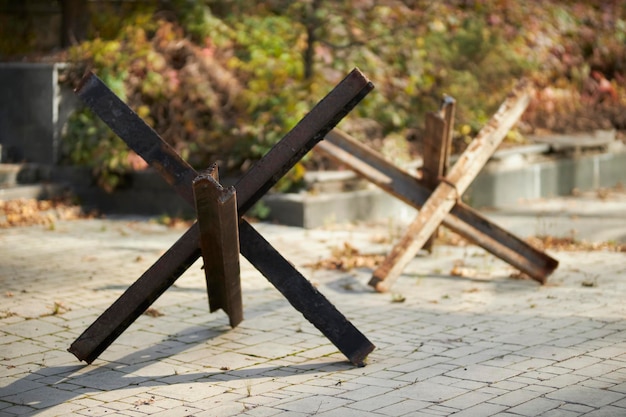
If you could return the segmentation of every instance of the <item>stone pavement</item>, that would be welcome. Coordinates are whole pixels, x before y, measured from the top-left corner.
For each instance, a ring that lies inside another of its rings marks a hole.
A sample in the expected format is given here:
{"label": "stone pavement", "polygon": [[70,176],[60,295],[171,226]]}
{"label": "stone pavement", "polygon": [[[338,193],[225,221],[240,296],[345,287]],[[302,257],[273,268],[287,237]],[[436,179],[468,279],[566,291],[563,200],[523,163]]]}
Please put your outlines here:
{"label": "stone pavement", "polygon": [[[333,248],[348,242],[364,253],[385,253],[396,233],[390,223],[309,230],[257,223],[257,229],[309,278],[377,347],[363,368],[353,366],[248,263],[241,261],[245,321],[232,331],[222,311],[210,315],[200,261],[155,303],[151,315],[144,315],[90,366],[80,363],[66,350],[72,341],[178,238],[183,231],[129,218],[57,222],[53,230],[31,227],[0,230],[0,416],[28,415],[47,416],[340,416],[626,416],[626,255],[611,251],[550,252],[562,263],[546,285],[510,277],[514,270],[477,247],[437,246],[434,255],[418,255],[388,295],[375,293],[366,284],[372,272],[364,268],[343,272],[309,268],[305,266],[329,256]],[[624,236],[626,198],[607,200],[591,199],[543,201],[492,214],[499,223],[525,235],[578,229],[620,241]]]}

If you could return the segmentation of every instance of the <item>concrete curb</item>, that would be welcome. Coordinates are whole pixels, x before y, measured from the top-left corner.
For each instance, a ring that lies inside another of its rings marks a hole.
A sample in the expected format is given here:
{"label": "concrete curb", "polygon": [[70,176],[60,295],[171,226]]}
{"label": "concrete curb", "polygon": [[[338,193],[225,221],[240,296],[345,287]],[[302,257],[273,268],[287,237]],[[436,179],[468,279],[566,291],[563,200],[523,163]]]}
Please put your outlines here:
{"label": "concrete curb", "polygon": [[[476,208],[499,207],[517,204],[519,201],[569,195],[575,190],[586,191],[626,183],[626,151],[590,154],[574,157],[545,158],[529,163],[520,153],[506,153],[500,157],[492,159],[478,176],[463,197],[465,202]],[[410,222],[416,214],[416,210],[375,187],[362,190],[314,195],[308,193],[267,195],[262,201],[270,208],[269,220],[286,225],[308,228],[314,228],[332,223],[344,223],[362,220],[385,219],[396,222]]]}

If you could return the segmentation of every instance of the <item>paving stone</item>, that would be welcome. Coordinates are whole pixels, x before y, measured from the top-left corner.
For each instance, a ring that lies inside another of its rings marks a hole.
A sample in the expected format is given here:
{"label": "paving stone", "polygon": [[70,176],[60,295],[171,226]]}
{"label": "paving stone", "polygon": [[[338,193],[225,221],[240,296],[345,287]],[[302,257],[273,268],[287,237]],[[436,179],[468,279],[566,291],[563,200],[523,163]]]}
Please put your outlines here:
{"label": "paving stone", "polygon": [[597,377],[606,374],[615,370],[616,368],[615,366],[607,363],[597,363],[583,368],[577,369],[572,373],[579,375],[590,377]]}
{"label": "paving stone", "polygon": [[36,415],[39,417],[56,417],[61,416],[76,415],[79,413],[84,412],[87,408],[81,404],[77,404],[73,402],[68,402],[61,404],[47,408],[43,410],[38,410]]}
{"label": "paving stone", "polygon": [[49,407],[58,405],[64,402],[72,399],[72,395],[61,390],[46,386],[42,386],[42,387],[27,391],[14,394],[10,396],[2,396],[6,401],[31,407],[37,409],[44,409]]}
{"label": "paving stone", "polygon": [[185,406],[173,406],[161,411],[151,412],[146,412],[147,410],[144,409],[138,410],[142,412],[153,417],[171,417],[190,416],[194,416],[200,414],[203,410],[188,406],[184,405]]}
{"label": "paving stone", "polygon": [[623,417],[626,413],[626,409],[618,407],[609,406],[605,406],[600,409],[595,410],[588,413],[583,416],[587,417]]}
{"label": "paving stone", "polygon": [[561,408],[557,408],[548,411],[542,414],[542,417],[577,417],[581,415],[581,414],[574,411],[565,410]]}
{"label": "paving stone", "polygon": [[538,416],[543,414],[553,409],[558,407],[562,404],[560,401],[543,398],[535,398],[512,408],[508,409],[509,412],[519,414],[525,416]]}
{"label": "paving stone", "polygon": [[605,359],[607,359],[622,355],[623,355],[626,348],[623,344],[621,345],[612,346],[601,348],[587,353],[590,356]]}
{"label": "paving stone", "polygon": [[571,403],[563,403],[559,408],[561,409],[573,411],[582,414],[592,411],[595,408],[579,404]]}
{"label": "paving stone", "polygon": [[[209,314],[201,262],[196,263],[153,306],[166,314],[158,318],[140,317],[92,366],[81,365],[64,349],[180,235],[181,231],[128,224],[114,220],[64,222],[62,232],[42,236],[36,228],[10,229],[0,235],[0,275],[16,277],[9,283],[0,280],[0,294],[13,290],[10,306],[27,312],[32,319],[17,316],[0,318],[0,415],[32,415],[37,409],[16,403],[29,399],[43,414],[145,416],[193,415],[308,416],[316,411],[323,416],[428,416],[435,415],[500,416],[540,415],[569,417],[586,413],[623,413],[626,394],[626,324],[621,306],[623,255],[611,253],[557,254],[562,266],[552,278],[559,286],[539,287],[533,282],[508,280],[497,275],[485,281],[453,280],[431,271],[451,269],[457,259],[499,271],[500,263],[474,248],[437,247],[435,255],[417,257],[397,287],[408,299],[403,303],[390,303],[388,297],[371,291],[366,284],[371,271],[311,271],[304,274],[377,345],[365,368],[354,367],[251,266],[242,260],[245,322],[231,330],[224,313]],[[331,247],[342,241],[368,242],[370,231],[316,230],[311,232],[262,223],[262,233],[279,238],[276,248],[297,266],[331,253]],[[585,269],[605,268],[602,297],[579,284]],[[57,299],[72,308],[62,315],[48,315]],[[579,404],[585,393],[600,405],[591,407]],[[48,269],[31,261],[34,251]],[[589,390],[579,394],[568,393],[567,388]],[[346,282],[357,290],[348,292],[342,287]],[[371,247],[380,253],[389,247]],[[482,291],[466,292],[479,285]]]}
{"label": "paving stone", "polygon": [[442,406],[438,404],[433,405],[432,403],[430,406],[422,410],[424,412],[430,414],[428,415],[448,416],[454,413],[456,410],[452,408]]}
{"label": "paving stone", "polygon": [[534,346],[517,352],[518,354],[532,357],[545,359],[557,361],[563,361],[567,359],[572,358],[585,353],[585,352],[577,349],[557,347],[543,345],[541,346]]}
{"label": "paving stone", "polygon": [[339,397],[344,398],[349,400],[358,401],[363,400],[381,395],[390,392],[394,388],[365,385],[359,384],[354,384],[351,386],[356,386],[360,388],[352,389],[348,389],[344,392],[338,395]]}
{"label": "paving stone", "polygon": [[9,416],[29,416],[34,414],[37,410],[33,408],[27,406],[21,405],[13,405],[10,407],[8,407],[2,410],[4,415]]}
{"label": "paving stone", "polygon": [[528,359],[506,366],[509,368],[524,371],[532,370],[542,368],[552,365],[556,362],[552,360],[534,358],[530,358],[532,359]]}
{"label": "paving stone", "polygon": [[[340,407],[330,410],[313,414],[317,417],[381,417],[382,414],[378,412],[372,412],[361,410],[354,409],[347,407]],[[312,414],[304,413],[298,413],[298,415],[281,412],[280,415],[282,417],[308,417]]]}
{"label": "paving stone", "polygon": [[538,397],[543,394],[537,392],[523,389],[519,389],[499,396],[495,398],[488,400],[491,403],[512,407],[526,402],[530,400]]}
{"label": "paving stone", "polygon": [[[470,390],[470,391],[477,390],[486,386],[487,386],[487,383],[474,381],[466,380],[458,380],[458,381],[452,384],[452,386],[453,386],[465,389]],[[497,389],[493,389],[494,391]]]}
{"label": "paving stone", "polygon": [[405,382],[396,380],[389,380],[381,378],[377,378],[368,376],[357,377],[352,379],[351,381],[358,384],[365,385],[375,386],[387,388],[393,388],[393,389],[402,387],[407,385]]}
{"label": "paving stone", "polygon": [[535,381],[535,385],[542,385],[548,387],[560,388],[565,387],[570,385],[574,385],[586,380],[588,377],[580,375],[569,374],[560,375],[539,381]]}
{"label": "paving stone", "polygon": [[519,374],[519,371],[513,369],[501,368],[476,364],[472,365],[468,365],[467,367],[459,368],[444,375],[455,377],[461,379],[466,379],[483,382],[492,383],[510,378]]}
{"label": "paving stone", "polygon": [[458,396],[469,391],[461,388],[433,383],[428,381],[420,382],[401,388],[389,392],[385,395],[400,397],[406,399],[411,399],[423,401],[439,403]]}
{"label": "paving stone", "polygon": [[615,382],[611,381],[611,382],[605,380],[593,379],[588,379],[584,381],[583,381],[578,384],[579,385],[592,388],[603,389],[607,389],[612,387],[616,385]]}
{"label": "paving stone", "polygon": [[340,398],[323,395],[312,395],[293,401],[288,401],[280,403],[280,408],[289,411],[309,413],[314,413],[312,414],[320,413],[350,404],[350,401]]}
{"label": "paving stone", "polygon": [[412,416],[418,414],[419,411],[430,406],[432,404],[424,401],[410,400],[402,400],[391,405],[377,409],[376,412],[381,414],[385,416]]}
{"label": "paving stone", "polygon": [[567,368],[565,368],[558,366],[548,366],[538,369],[539,372],[547,374],[562,375],[572,372],[572,370]]}
{"label": "paving stone", "polygon": [[478,404],[486,402],[496,396],[493,394],[488,394],[483,392],[477,391],[470,391],[472,392],[465,393],[446,401],[439,403],[443,406],[463,410],[470,408]]}
{"label": "paving stone", "polygon": [[465,417],[484,416],[486,417],[495,415],[502,416],[504,415],[499,413],[507,408],[506,407],[499,405],[487,403],[482,403],[469,408],[458,412],[453,414],[456,417]]}
{"label": "paving stone", "polygon": [[385,394],[373,397],[349,404],[348,407],[360,410],[373,412],[385,407],[396,404],[402,401],[400,397],[385,395]]}
{"label": "paving stone", "polygon": [[610,404],[624,398],[622,394],[610,391],[576,385],[574,385],[565,387],[553,392],[546,394],[547,398],[555,399],[566,402],[587,405],[593,407],[599,407]]}

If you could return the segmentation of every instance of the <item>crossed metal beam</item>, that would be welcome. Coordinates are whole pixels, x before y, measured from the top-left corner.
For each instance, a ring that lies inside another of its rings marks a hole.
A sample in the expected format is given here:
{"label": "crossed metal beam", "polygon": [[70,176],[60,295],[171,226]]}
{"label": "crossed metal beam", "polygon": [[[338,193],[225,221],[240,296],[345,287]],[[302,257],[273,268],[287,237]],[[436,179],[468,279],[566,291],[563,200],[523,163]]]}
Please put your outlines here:
{"label": "crossed metal beam", "polygon": [[[290,169],[331,130],[362,99],[373,89],[373,84],[357,68],[348,75],[323,99],[279,142],[235,184],[237,216],[241,216],[250,208]],[[374,345],[244,219],[239,218],[238,228],[240,251],[285,297],[303,316],[323,333],[353,364],[362,365],[368,354],[374,349]],[[201,230],[197,221],[134,283],[91,325],[74,341],[68,350],[81,360],[91,363],[194,263],[201,254]],[[88,73],[76,90],[77,95],[121,138],[152,167],[190,204],[196,205],[193,183],[200,175],[160,138],[158,134],[124,103],[94,74]],[[238,322],[239,318],[230,316],[231,324]],[[214,255],[205,253],[205,259]]]}
{"label": "crossed metal beam", "polygon": [[[373,151],[348,135],[336,129],[328,133],[325,141],[319,143],[316,148],[335,161],[345,165],[384,190],[419,210],[417,217],[407,228],[404,235],[380,266],[375,270],[368,284],[380,292],[388,291],[410,261],[439,225],[443,224],[543,284],[558,265],[558,261],[493,223],[459,200],[461,196],[527,106],[529,98],[528,86],[520,82],[448,173],[435,181],[420,179],[395,166]],[[445,141],[446,127],[442,119],[437,129]]]}

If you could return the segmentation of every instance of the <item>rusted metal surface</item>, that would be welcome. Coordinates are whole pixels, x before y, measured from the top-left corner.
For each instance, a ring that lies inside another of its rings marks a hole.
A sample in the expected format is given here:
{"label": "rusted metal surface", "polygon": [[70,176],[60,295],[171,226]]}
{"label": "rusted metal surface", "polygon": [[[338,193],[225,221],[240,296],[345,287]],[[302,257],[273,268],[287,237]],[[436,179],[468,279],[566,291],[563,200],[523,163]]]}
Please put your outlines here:
{"label": "rusted metal surface", "polygon": [[[302,313],[304,317],[316,327],[355,365],[362,366],[368,354],[376,347],[368,340],[306,279],[259,234],[252,227],[249,223],[243,222],[240,226],[241,237],[242,241],[241,252],[285,297],[291,304],[295,308]],[[243,244],[244,236],[246,244]]]}
{"label": "rusted metal surface", "polygon": [[[546,282],[547,278],[558,266],[558,261],[485,218],[473,209],[460,201],[456,201],[450,213],[444,217],[442,224],[488,251],[495,256],[510,264],[542,284]],[[335,129],[327,135],[326,140],[318,144],[316,148],[339,163],[343,164],[378,186],[385,191],[416,208],[421,208],[432,192],[414,176],[386,161],[383,157],[341,131]]]}
{"label": "rusted metal surface", "polygon": [[[422,179],[425,185],[431,190],[435,188],[440,178],[446,177],[449,166],[449,161],[451,153],[452,141],[454,126],[455,100],[451,97],[446,95],[443,99],[438,113],[434,114],[427,114],[425,134],[425,142],[430,150],[431,156],[424,155],[424,164],[422,174]],[[424,245],[424,249],[431,253],[434,245],[435,239],[438,235],[438,228],[436,228],[432,236],[428,239]]]}
{"label": "rusted metal surface", "polygon": [[449,96],[445,95],[441,103],[440,112],[444,120],[446,128],[444,139],[444,143],[443,147],[445,148],[443,167],[443,175],[446,176],[449,167],[454,127],[454,120],[456,108],[456,103],[455,99]]}
{"label": "rusted metal surface", "polygon": [[383,262],[374,272],[369,284],[381,292],[387,291],[398,278],[404,269],[451,210],[497,148],[507,133],[515,124],[526,108],[530,100],[529,88],[525,82],[521,82],[515,88],[488,123],[468,146],[451,169],[446,177],[442,179],[422,207],[414,221],[408,226],[404,235],[391,251]]}
{"label": "rusted metal surface", "polygon": [[[449,151],[446,147],[446,136],[448,130],[444,119],[440,113],[427,113],[425,122],[424,137],[423,163],[422,172],[422,183],[427,186],[430,190],[434,190],[439,182],[439,179],[445,176],[445,165]],[[431,253],[434,242],[438,232],[438,226],[424,244],[424,249]]]}
{"label": "rusted metal surface", "polygon": [[176,192],[188,202],[193,205],[193,193],[191,185],[196,175],[195,170],[175,152],[173,148],[161,139],[158,134],[121,100],[93,73],[87,73],[75,91],[75,94],[108,125],[111,130],[121,138],[154,169],[174,188]]}
{"label": "rusted metal surface", "polygon": [[[353,108],[374,86],[359,70],[354,70],[308,113],[297,126],[296,133],[288,135],[289,139],[286,146],[282,141],[275,145],[236,185],[238,211],[240,216],[257,202],[263,193],[258,190],[268,190],[305,154]],[[200,237],[199,227],[196,223],[108,309],[72,344],[69,350],[79,359],[91,363],[170,286],[177,280],[200,255],[199,241]],[[186,201],[194,205],[192,183],[198,174],[183,160],[148,126],[97,77],[89,73],[77,90],[79,97],[137,153],[160,173]],[[334,308],[328,308],[330,304],[320,293],[313,293],[317,305],[327,307],[324,312],[316,315],[307,314],[307,318],[353,363],[360,364],[361,353],[374,348],[370,341]],[[242,219],[239,231],[241,253],[254,254],[254,249],[248,249],[248,242],[256,242],[263,238]],[[268,249],[268,258],[263,266],[265,276],[273,275],[271,268],[273,263],[284,267],[276,272],[281,273],[289,264],[277,251]],[[289,276],[303,287],[311,284],[291,265],[292,270]],[[344,323],[340,330],[329,327],[326,323]],[[288,300],[295,306],[301,305],[297,300]],[[353,340],[344,340],[342,335],[350,335]],[[259,261],[253,257],[250,262]]]}
{"label": "rusted metal surface", "polygon": [[[480,246],[495,256],[517,268],[539,282],[544,283],[549,275],[559,266],[557,261],[484,217],[464,203],[457,201],[454,207],[441,223],[445,226]],[[388,162],[381,156],[341,131],[335,129],[327,135],[326,140],[318,144],[316,149],[338,162],[345,165],[393,196],[418,209],[426,202],[431,192],[417,178]]]}
{"label": "rusted metal surface", "polygon": [[279,142],[259,161],[254,165],[236,185],[240,212],[244,213],[250,208],[285,174],[307,153],[332,130],[345,115],[374,88],[373,84],[356,68],[322,100]]}
{"label": "rusted metal surface", "polygon": [[222,309],[228,316],[231,327],[236,327],[243,319],[243,310],[240,278],[238,217],[237,213],[236,192],[234,187],[224,188],[219,182],[217,165],[213,164],[207,171],[199,174],[193,181],[193,189],[195,198],[197,218],[200,232],[200,244],[204,266],[210,312]]}
{"label": "rusted metal surface", "polygon": [[178,239],[170,249],[166,252],[134,283],[79,336],[67,350],[72,353],[80,360],[91,363],[125,330],[195,262],[200,255],[198,226],[195,224]]}
{"label": "rusted metal surface", "polygon": [[426,113],[424,136],[423,164],[422,169],[422,183],[432,190],[437,186],[439,179],[445,175],[445,164],[446,156],[448,152],[445,147],[446,143],[445,138],[447,127],[443,118],[439,113]]}

